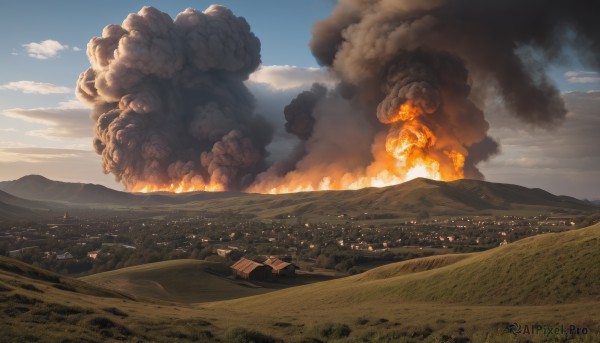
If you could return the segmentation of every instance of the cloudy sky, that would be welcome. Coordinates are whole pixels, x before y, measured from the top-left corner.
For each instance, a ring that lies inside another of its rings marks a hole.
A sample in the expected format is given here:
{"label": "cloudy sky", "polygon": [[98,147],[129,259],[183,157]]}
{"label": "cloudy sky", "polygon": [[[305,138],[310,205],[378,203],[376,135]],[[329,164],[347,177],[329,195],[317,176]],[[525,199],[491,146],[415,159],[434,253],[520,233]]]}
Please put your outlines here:
{"label": "cloudy sky", "polygon": [[[212,1],[65,1],[43,2],[22,0],[3,7],[0,13],[0,29],[5,32],[0,41],[0,180],[15,179],[28,174],[40,174],[56,180],[99,183],[116,189],[124,189],[109,175],[102,174],[100,158],[92,151],[92,122],[89,116],[90,110],[75,98],[74,89],[79,74],[88,68],[89,64],[85,51],[90,38],[101,34],[103,27],[112,23],[121,23],[128,13],[137,12],[143,5],[151,5],[173,16],[188,7],[204,10]],[[564,65],[550,66],[546,72],[562,92],[569,111],[566,119],[560,126],[544,129],[528,127],[504,112],[502,103],[491,101],[486,105],[486,115],[491,125],[490,135],[500,141],[502,153],[480,166],[488,181],[512,183],[545,189],[553,193],[592,199],[600,198],[600,156],[597,137],[600,130],[600,73],[580,65],[574,57]],[[261,41],[262,66],[246,83],[257,99],[257,110],[279,128],[283,127],[283,108],[299,91],[310,88],[313,81],[331,82],[329,75],[317,65],[308,47],[313,23],[331,14],[333,1],[307,0],[301,2],[261,1],[260,6],[246,1],[221,1],[236,14],[246,18],[252,29]],[[280,129],[269,149],[274,157],[281,154],[290,138]]]}

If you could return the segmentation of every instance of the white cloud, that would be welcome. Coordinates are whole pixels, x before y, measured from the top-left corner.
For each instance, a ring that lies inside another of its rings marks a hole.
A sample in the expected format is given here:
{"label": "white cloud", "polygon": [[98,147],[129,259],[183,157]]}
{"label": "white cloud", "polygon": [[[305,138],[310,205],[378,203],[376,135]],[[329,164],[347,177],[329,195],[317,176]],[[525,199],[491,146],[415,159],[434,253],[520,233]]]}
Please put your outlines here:
{"label": "white cloud", "polygon": [[40,59],[44,60],[52,57],[56,57],[60,51],[67,49],[69,45],[64,45],[59,42],[55,40],[45,40],[38,43],[34,42],[23,45],[28,54],[28,56],[36,59]]}
{"label": "white cloud", "polygon": [[317,82],[331,85],[336,82],[334,76],[324,69],[319,68],[290,66],[288,65],[273,65],[271,66],[262,66],[256,71],[250,75],[249,82],[256,83],[266,84],[277,90],[284,90],[308,86],[315,82]]}
{"label": "white cloud", "polygon": [[15,132],[18,131],[14,128],[0,128],[0,132]]}
{"label": "white cloud", "polygon": [[76,46],[75,46],[71,48],[73,49],[72,50],[77,52],[82,50],[80,49],[82,48],[80,48]]}
{"label": "white cloud", "polygon": [[26,162],[33,163],[44,162],[44,161],[57,159],[80,158],[92,155],[93,156],[96,154],[90,150],[69,149],[57,148],[29,147],[0,147],[0,162]]}
{"label": "white cloud", "polygon": [[20,108],[16,108],[4,110],[3,113],[6,116],[23,120],[28,122],[42,124],[50,127],[43,129],[33,130],[26,133],[31,136],[41,137],[52,140],[61,140],[67,138],[88,138],[92,136],[92,122],[89,117],[90,109],[77,100],[71,100],[66,102],[61,102],[57,107],[37,108],[24,109]]}
{"label": "white cloud", "polygon": [[597,72],[589,71],[583,71],[567,71],[564,75],[570,83],[588,84],[589,83],[600,83],[600,77]]}
{"label": "white cloud", "polygon": [[62,86],[55,85],[50,83],[46,83],[30,81],[15,81],[0,85],[0,90],[9,90],[18,91],[29,94],[64,94],[72,92],[70,88]]}

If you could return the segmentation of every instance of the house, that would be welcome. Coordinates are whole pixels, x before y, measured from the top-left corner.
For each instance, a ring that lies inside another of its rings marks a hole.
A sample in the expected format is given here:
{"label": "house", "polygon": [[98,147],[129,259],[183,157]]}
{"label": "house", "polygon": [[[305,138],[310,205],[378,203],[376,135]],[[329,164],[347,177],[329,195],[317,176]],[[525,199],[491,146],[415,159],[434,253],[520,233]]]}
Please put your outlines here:
{"label": "house", "polygon": [[88,252],[87,256],[91,259],[95,260],[100,253],[102,251],[98,250],[96,250]]}
{"label": "house", "polygon": [[241,258],[241,259],[231,266],[232,272],[235,277],[244,279],[249,280],[263,280],[267,279],[271,277],[272,269],[271,267],[245,258]]}
{"label": "house", "polygon": [[72,253],[66,252],[62,254],[57,254],[56,257],[57,260],[62,260],[73,259]]}
{"label": "house", "polygon": [[40,251],[40,248],[37,246],[33,246],[29,247],[23,247],[23,248],[11,251],[8,252],[9,256],[10,257],[15,258],[19,258],[25,255],[26,254],[31,254],[36,253]]}
{"label": "house", "polygon": [[291,276],[295,275],[295,270],[300,268],[295,265],[273,256],[271,256],[263,263],[272,268],[272,273],[279,276]]}
{"label": "house", "polygon": [[217,249],[216,251],[218,256],[226,258],[229,258],[233,260],[243,257],[244,253],[236,249]]}

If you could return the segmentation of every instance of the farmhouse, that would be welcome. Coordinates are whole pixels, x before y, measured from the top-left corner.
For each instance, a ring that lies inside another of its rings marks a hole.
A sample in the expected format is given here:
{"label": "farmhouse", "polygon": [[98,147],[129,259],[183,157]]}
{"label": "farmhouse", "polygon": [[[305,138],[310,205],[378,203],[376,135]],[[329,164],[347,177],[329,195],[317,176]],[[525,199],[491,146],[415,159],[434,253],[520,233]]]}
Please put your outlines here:
{"label": "farmhouse", "polygon": [[300,268],[293,264],[282,260],[276,257],[270,257],[263,263],[272,268],[272,273],[276,275],[283,276],[291,276],[295,275],[295,270]]}
{"label": "farmhouse", "polygon": [[101,250],[93,250],[95,251],[88,252],[87,256],[91,259],[95,260],[101,252]]}
{"label": "farmhouse", "polygon": [[232,272],[235,277],[250,280],[264,280],[270,278],[272,267],[245,258],[241,258],[241,259],[231,266]]}

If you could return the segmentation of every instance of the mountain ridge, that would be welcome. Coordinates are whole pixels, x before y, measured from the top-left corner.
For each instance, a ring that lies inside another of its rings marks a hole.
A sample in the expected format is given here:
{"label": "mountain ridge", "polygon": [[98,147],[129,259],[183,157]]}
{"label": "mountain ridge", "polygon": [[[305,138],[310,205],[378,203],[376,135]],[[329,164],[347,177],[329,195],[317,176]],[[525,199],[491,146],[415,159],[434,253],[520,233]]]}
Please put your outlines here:
{"label": "mountain ridge", "polygon": [[42,201],[65,202],[80,205],[106,204],[129,207],[136,206],[150,207],[161,210],[174,210],[224,212],[236,212],[250,214],[263,218],[283,218],[288,216],[317,215],[333,215],[346,214],[354,216],[372,214],[385,217],[412,216],[419,213],[426,215],[480,215],[497,211],[559,212],[564,211],[587,212],[599,210],[594,204],[568,196],[552,194],[539,188],[529,188],[517,185],[465,179],[446,182],[420,178],[414,179],[401,184],[379,188],[366,188],[355,190],[341,190],[306,192],[279,194],[267,194],[232,192],[152,193],[133,193],[118,191],[99,185],[54,181],[38,175],[29,175],[16,180],[0,182],[0,190],[21,198]]}

